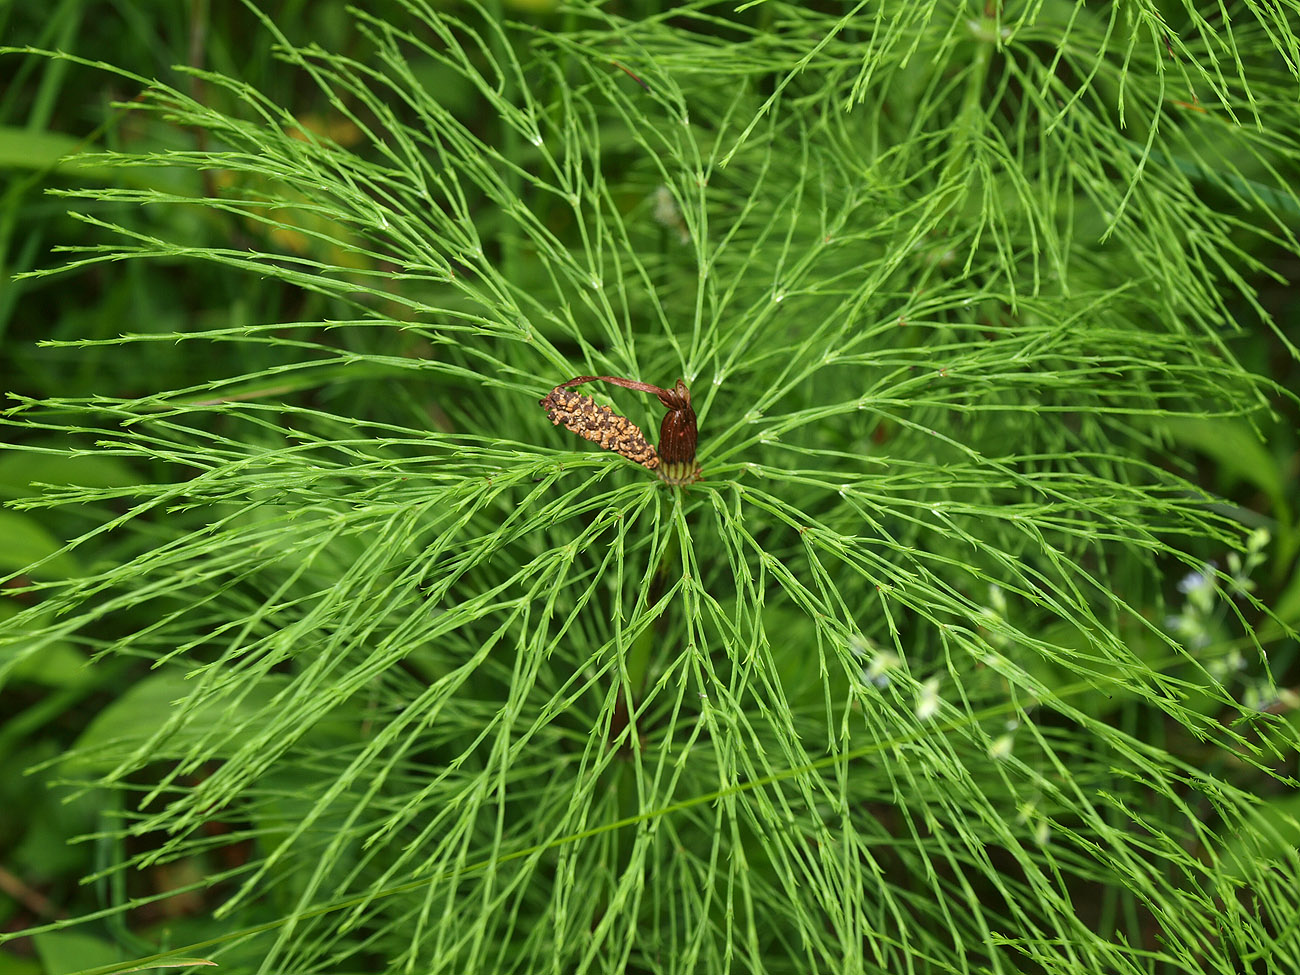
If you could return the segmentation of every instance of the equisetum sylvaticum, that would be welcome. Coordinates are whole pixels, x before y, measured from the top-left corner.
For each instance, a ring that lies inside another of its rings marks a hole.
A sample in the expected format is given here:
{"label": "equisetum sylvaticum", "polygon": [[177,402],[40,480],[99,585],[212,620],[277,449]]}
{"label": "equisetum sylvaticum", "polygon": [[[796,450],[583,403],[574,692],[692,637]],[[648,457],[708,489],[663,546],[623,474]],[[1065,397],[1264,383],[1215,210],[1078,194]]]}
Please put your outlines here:
{"label": "equisetum sylvaticum", "polygon": [[[697,441],[697,422],[686,383],[679,379],[672,390],[625,378],[602,376],[579,376],[559,385],[539,401],[554,424],[560,425],[606,449],[612,450],[655,472],[667,483],[677,485],[691,483],[699,479],[700,469],[695,460]],[[570,387],[593,381],[607,382],[623,388],[655,394],[668,411],[661,424],[658,449],[649,444],[637,426],[608,407],[599,405],[589,396],[571,391]]]}

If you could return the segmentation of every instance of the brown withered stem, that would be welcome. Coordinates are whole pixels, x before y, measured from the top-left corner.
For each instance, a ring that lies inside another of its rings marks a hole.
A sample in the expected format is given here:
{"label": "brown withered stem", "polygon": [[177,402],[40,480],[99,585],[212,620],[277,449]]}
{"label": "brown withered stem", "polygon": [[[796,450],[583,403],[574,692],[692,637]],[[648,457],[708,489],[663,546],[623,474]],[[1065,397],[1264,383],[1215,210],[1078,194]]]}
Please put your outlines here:
{"label": "brown withered stem", "polygon": [[[697,423],[688,388],[680,378],[672,390],[625,378],[602,376],[579,376],[558,385],[540,401],[554,424],[564,424],[570,430],[653,470],[666,482],[672,484],[689,484],[699,479],[699,468],[695,461],[697,441]],[[567,388],[593,381],[607,382],[620,387],[654,394],[669,409],[661,424],[658,452],[649,445],[635,425],[607,407],[598,406],[589,396],[569,392]]]}

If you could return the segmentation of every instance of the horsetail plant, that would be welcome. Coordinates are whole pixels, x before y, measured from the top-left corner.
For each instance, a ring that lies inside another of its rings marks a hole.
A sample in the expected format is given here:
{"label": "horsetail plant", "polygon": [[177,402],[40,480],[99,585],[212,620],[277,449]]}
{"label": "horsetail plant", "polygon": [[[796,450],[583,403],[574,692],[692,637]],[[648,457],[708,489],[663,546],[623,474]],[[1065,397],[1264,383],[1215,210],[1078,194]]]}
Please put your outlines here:
{"label": "horsetail plant", "polygon": [[[45,275],[82,268],[98,289],[133,267],[188,311],[167,316],[69,315],[32,356],[90,386],[18,400],[2,418],[31,461],[93,455],[137,474],[23,493],[12,504],[68,540],[24,577],[0,634],[0,674],[17,678],[71,653],[126,675],[64,751],[36,756],[62,788],[93,800],[94,904],[0,940],[76,925],[123,946],[117,973],[196,954],[237,972],[753,973],[1158,975],[1300,971],[1300,862],[1294,843],[1296,716],[1279,687],[1297,657],[1282,592],[1299,538],[1288,495],[1246,513],[1198,481],[1196,445],[1241,442],[1294,404],[1258,363],[1293,356],[1273,281],[1300,256],[1300,50],[1294,2],[1184,2],[599,3],[576,0],[523,26],[476,2],[405,1],[355,13],[360,36],[344,53],[284,36],[263,12],[293,94],[277,101],[229,72],[203,71],[200,91],[122,72],[130,124],[63,194],[94,239]],[[1165,624],[1185,573],[1248,557],[1257,520],[1271,528],[1254,590],[1208,573],[1195,642]],[[653,447],[631,421],[571,388],[595,381],[654,395],[668,411]],[[670,492],[593,452],[556,457],[556,423],[680,485],[697,481],[696,412],[708,431],[707,478]],[[149,926],[143,902],[177,892],[146,886],[167,867],[198,900],[193,917]],[[670,389],[617,376],[682,376]]]}

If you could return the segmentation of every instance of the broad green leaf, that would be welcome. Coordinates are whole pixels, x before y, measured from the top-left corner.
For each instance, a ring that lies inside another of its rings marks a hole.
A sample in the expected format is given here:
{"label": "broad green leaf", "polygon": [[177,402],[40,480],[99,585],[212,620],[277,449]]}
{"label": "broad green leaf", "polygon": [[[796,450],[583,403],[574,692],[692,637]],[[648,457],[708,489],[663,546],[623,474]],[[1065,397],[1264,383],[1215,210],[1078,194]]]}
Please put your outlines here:
{"label": "broad green leaf", "polygon": [[45,975],[69,975],[79,971],[113,963],[122,958],[122,951],[113,943],[83,931],[73,930],[50,931],[34,935],[34,941],[37,953],[42,963]]}
{"label": "broad green leaf", "polygon": [[[23,452],[6,451],[0,454],[0,498],[18,498],[36,496],[41,490],[34,485],[40,484],[56,486],[71,485],[90,487],[124,487],[138,482],[138,475],[119,459],[109,456],[98,456],[90,452],[71,455],[47,452]],[[47,449],[57,449],[56,445],[46,442]]]}
{"label": "broad green leaf", "polygon": [[17,512],[0,510],[0,575],[23,572],[37,579],[62,578],[76,571],[78,562],[70,552],[54,555],[64,546],[31,516]]}

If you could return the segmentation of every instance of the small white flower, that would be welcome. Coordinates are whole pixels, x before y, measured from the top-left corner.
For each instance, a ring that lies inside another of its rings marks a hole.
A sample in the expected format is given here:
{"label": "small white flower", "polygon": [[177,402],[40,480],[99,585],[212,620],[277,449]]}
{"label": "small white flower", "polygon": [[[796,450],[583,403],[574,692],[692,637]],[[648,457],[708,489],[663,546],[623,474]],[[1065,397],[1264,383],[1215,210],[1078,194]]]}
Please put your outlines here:
{"label": "small white flower", "polygon": [[1242,696],[1242,702],[1248,709],[1276,714],[1288,714],[1300,708],[1300,693],[1291,688],[1275,688],[1263,683],[1248,686]]}
{"label": "small white flower", "polygon": [[1240,650],[1235,649],[1224,656],[1207,664],[1207,670],[1214,676],[1221,679],[1235,672],[1243,670],[1247,667],[1247,660]]}
{"label": "small white flower", "polygon": [[931,719],[938,713],[941,702],[938,692],[940,684],[940,679],[937,675],[925,681],[922,685],[918,694],[915,713],[919,721],[926,721]]}
{"label": "small white flower", "polygon": [[858,659],[864,659],[870,654],[873,649],[873,643],[857,634],[853,634],[848,641],[848,647],[853,656]]}
{"label": "small white flower", "polygon": [[983,655],[980,659],[983,664],[999,674],[1005,674],[1010,668],[1008,660],[1002,654],[995,652],[990,652]]}
{"label": "small white flower", "polygon": [[653,219],[662,224],[675,227],[681,218],[675,199],[667,186],[661,184],[654,190],[654,202]]}
{"label": "small white flower", "polygon": [[1213,585],[1215,563],[1210,562],[1202,570],[1189,573],[1177,583],[1178,590],[1185,594],[1192,594]]}
{"label": "small white flower", "polygon": [[680,241],[684,244],[690,242],[690,234],[677,202],[670,189],[661,183],[654,192],[654,200],[653,219],[660,225],[677,230]]}
{"label": "small white flower", "polygon": [[900,659],[894,654],[888,651],[879,651],[873,657],[863,672],[865,678],[879,688],[887,687],[890,682],[889,672],[897,667]]}
{"label": "small white flower", "polygon": [[1000,736],[991,743],[988,749],[989,758],[1000,761],[1007,759],[1011,756],[1014,740],[1014,734],[1008,733]]}

